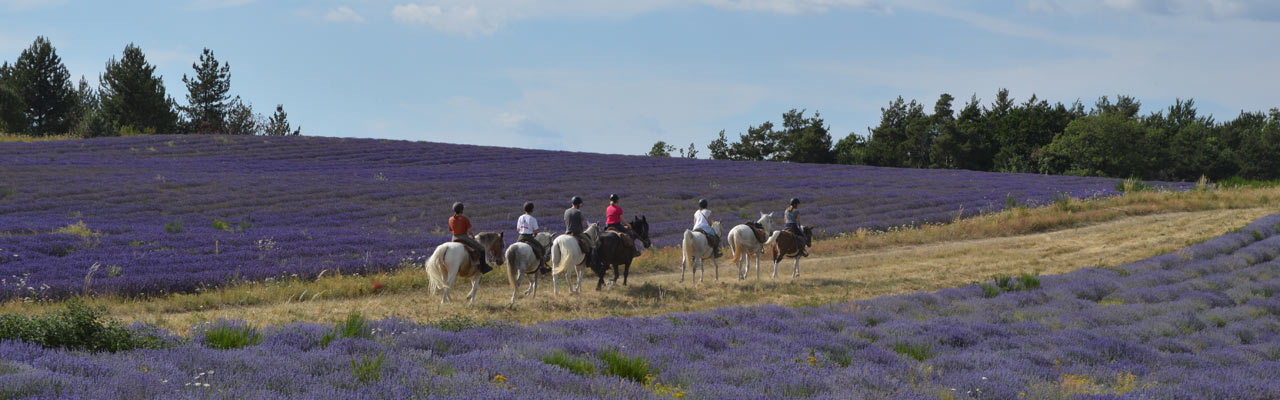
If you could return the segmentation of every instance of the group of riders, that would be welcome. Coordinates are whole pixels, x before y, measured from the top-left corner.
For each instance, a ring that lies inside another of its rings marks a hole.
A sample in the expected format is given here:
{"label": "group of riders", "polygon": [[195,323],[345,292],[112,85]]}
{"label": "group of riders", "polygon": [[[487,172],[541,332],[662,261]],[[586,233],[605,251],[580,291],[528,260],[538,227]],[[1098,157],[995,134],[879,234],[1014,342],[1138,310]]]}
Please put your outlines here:
{"label": "group of riders", "polygon": [[[475,239],[470,220],[464,215],[465,205],[457,201],[453,206],[453,215],[449,220],[449,228],[454,242],[458,242],[468,247],[473,254],[478,254],[478,268],[481,273],[486,273],[492,270],[483,256],[485,248]],[[540,272],[551,272],[546,265],[548,259],[545,247],[534,238],[541,229],[537,220],[533,215],[534,207],[533,202],[525,202],[523,206],[524,213],[516,220],[518,241],[529,245],[540,262]],[[566,234],[575,238],[590,264],[593,252],[585,233],[587,224],[581,210],[583,199],[578,196],[573,196],[569,208],[565,210],[563,217],[566,227]],[[712,215],[707,199],[698,199],[698,210],[694,213],[692,231],[702,233],[713,250],[713,257],[717,258],[723,255],[720,249],[721,236],[712,227]],[[609,205],[606,209],[606,230],[612,229],[627,239],[626,243],[632,243],[637,236],[629,224],[624,222],[619,196],[612,193],[609,197]],[[805,242],[809,240],[798,223],[800,201],[796,198],[791,198],[784,213],[785,231]],[[641,256],[640,250],[631,245],[635,257]],[[809,256],[801,246],[798,256]]]}

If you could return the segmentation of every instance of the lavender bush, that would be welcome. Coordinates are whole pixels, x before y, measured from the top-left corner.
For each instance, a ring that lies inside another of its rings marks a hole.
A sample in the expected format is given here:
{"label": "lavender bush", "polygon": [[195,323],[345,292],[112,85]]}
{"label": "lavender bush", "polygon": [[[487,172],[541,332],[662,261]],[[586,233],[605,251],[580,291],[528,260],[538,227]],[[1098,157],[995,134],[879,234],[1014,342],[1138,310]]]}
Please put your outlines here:
{"label": "lavender bush", "polygon": [[[1063,275],[1040,277],[1040,287],[1003,291],[988,299],[979,284],[929,293],[916,293],[814,308],[740,307],[646,318],[612,318],[541,323],[526,327],[498,323],[454,331],[393,319],[370,323],[368,337],[337,338],[322,347],[322,339],[333,327],[305,324],[263,328],[261,344],[219,351],[192,340],[168,349],[105,353],[50,350],[19,342],[0,342],[0,398],[396,398],[623,398],[754,399],[797,398],[1016,399],[1021,398],[1280,399],[1280,234],[1280,214],[1274,214],[1233,233],[1168,254],[1113,268],[1089,268]],[[238,322],[218,321],[219,325],[244,326]]]}
{"label": "lavender bush", "polygon": [[627,215],[647,215],[656,245],[675,245],[682,230],[691,226],[695,200],[708,197],[716,216],[730,226],[763,211],[778,211],[791,196],[804,200],[803,222],[816,226],[819,235],[944,221],[1019,204],[1047,204],[1063,193],[1082,198],[1115,194],[1116,180],[1020,174],[640,157],[381,140],[302,137],[149,136],[0,145],[0,229],[0,299],[23,297],[59,297],[82,293],[154,294],[191,291],[232,281],[296,276],[310,278],[322,272],[363,273],[396,268],[405,261],[422,261],[435,245],[448,240],[447,223],[451,202],[464,201],[477,230],[504,231],[513,239],[515,221],[525,200],[537,202],[536,216],[548,230],[563,231],[561,215],[572,195],[584,196],[589,218],[602,220],[609,193],[621,194]]}

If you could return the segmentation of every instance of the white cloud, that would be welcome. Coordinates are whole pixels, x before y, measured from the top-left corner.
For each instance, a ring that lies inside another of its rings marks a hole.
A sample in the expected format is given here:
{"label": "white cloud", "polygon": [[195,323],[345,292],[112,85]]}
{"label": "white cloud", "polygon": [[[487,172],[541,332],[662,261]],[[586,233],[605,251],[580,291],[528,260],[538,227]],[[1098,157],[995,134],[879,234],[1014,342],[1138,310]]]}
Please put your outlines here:
{"label": "white cloud", "polygon": [[1246,19],[1268,21],[1280,21],[1280,2],[1272,0],[1070,0],[1024,0],[1024,6],[1031,11],[1050,13],[1064,13],[1075,15],[1093,12],[1118,12],[1162,16],[1173,16],[1212,19]]}
{"label": "white cloud", "polygon": [[364,18],[348,6],[341,6],[327,12],[324,18],[326,21],[338,23],[347,22],[352,22],[357,23],[364,22]]}
{"label": "white cloud", "polygon": [[394,20],[404,24],[419,25],[443,32],[470,35],[486,35],[495,33],[508,23],[520,20],[547,18],[624,18],[662,10],[702,6],[742,12],[760,12],[790,15],[828,12],[841,9],[880,11],[889,11],[883,0],[696,0],[690,1],[668,0],[601,1],[595,0],[566,0],[546,3],[523,0],[491,0],[473,1],[451,0],[428,0],[420,3],[399,4],[393,7],[391,14]]}

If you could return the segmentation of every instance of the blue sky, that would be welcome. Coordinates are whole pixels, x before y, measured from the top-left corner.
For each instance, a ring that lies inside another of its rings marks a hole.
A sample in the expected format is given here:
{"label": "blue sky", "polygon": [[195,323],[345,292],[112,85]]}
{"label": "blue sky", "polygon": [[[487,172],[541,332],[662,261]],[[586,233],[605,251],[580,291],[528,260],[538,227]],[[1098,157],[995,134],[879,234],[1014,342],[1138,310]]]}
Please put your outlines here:
{"label": "blue sky", "polygon": [[180,104],[185,101],[181,79],[206,46],[231,65],[232,89],[265,115],[279,102],[307,135],[389,138],[627,154],[643,154],[657,139],[685,146],[694,141],[705,157],[705,147],[722,128],[732,137],[793,107],[822,112],[836,139],[878,124],[879,109],[898,96],[922,101],[928,109],[943,91],[964,100],[975,94],[988,104],[999,87],[1008,88],[1018,101],[1033,95],[1066,103],[1079,99],[1089,106],[1100,95],[1128,94],[1143,100],[1145,113],[1168,105],[1176,98],[1194,98],[1202,111],[1224,121],[1240,113],[1280,107],[1280,2],[1255,0],[1021,0],[1006,1],[876,0],[558,0],[397,0],[295,1],[241,0],[100,1],[0,0],[0,59],[12,61],[39,34],[50,38],[77,81],[82,74],[94,85],[106,62],[132,41],[142,48]]}

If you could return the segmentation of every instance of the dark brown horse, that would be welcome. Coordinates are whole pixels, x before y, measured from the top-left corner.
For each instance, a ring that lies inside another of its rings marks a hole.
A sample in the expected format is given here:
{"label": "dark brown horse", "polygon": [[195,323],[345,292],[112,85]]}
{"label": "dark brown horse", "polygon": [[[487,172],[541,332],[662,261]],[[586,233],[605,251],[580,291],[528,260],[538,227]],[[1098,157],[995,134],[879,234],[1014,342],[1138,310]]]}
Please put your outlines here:
{"label": "dark brown horse", "polygon": [[630,266],[634,257],[634,240],[639,239],[647,249],[652,245],[649,238],[649,225],[644,215],[633,219],[630,224],[637,237],[630,240],[623,240],[623,236],[612,230],[602,233],[594,253],[595,257],[591,266],[599,278],[597,290],[601,289],[605,282],[605,276],[611,266],[613,270],[613,278],[611,284],[616,284],[619,276],[619,266],[622,270],[623,285],[627,285],[627,281]]}
{"label": "dark brown horse", "polygon": [[813,237],[812,228],[808,226],[801,227],[805,237],[802,238],[787,231],[775,231],[763,246],[767,249],[771,249],[773,253],[774,265],[773,278],[777,278],[778,266],[779,262],[786,257],[791,257],[795,259],[795,263],[793,273],[793,279],[799,276],[798,267],[800,258],[799,255],[801,250],[811,246],[811,238]]}

